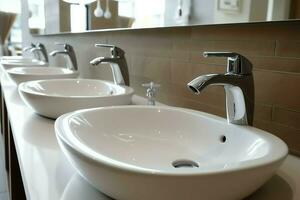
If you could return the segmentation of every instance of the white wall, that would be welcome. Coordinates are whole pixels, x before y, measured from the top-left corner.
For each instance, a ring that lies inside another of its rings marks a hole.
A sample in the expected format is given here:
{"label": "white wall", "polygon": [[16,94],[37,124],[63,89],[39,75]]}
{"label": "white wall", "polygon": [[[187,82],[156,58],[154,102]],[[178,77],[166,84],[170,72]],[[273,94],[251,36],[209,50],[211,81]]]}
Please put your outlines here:
{"label": "white wall", "polygon": [[267,17],[268,7],[269,0],[252,0],[251,3],[251,5],[249,17],[249,21],[266,21]]}
{"label": "white wall", "polygon": [[197,24],[201,23],[205,24],[209,24],[213,23],[214,17],[213,19],[213,15],[215,3],[213,0],[192,0],[191,15],[190,24]]}
{"label": "white wall", "polygon": [[268,14],[267,19],[269,21],[275,20],[279,20],[288,19],[289,18],[290,8],[290,0],[269,0]]}
{"label": "white wall", "polygon": [[44,0],[45,4],[45,8],[48,8],[46,9],[45,10],[45,25],[46,23],[45,29],[45,33],[49,34],[53,33],[57,33],[60,32],[60,27],[59,2],[61,0]]}
{"label": "white wall", "polygon": [[21,9],[21,0],[0,0],[0,11],[7,12],[20,13]]}
{"label": "white wall", "polygon": [[221,10],[219,10],[218,5],[218,1],[220,0],[215,0],[215,4],[214,21],[216,23],[226,23],[230,22],[231,23],[248,22],[249,18],[250,8],[251,4],[251,0],[242,1],[241,6],[240,12],[236,13],[232,13]]}
{"label": "white wall", "polygon": [[179,25],[198,24],[208,24],[213,22],[213,17],[212,13],[214,12],[214,1],[210,0],[182,0],[183,18],[187,17],[188,19],[185,21],[184,19],[180,24],[180,20],[176,19],[176,13],[178,10],[178,4],[179,0],[165,0],[165,26],[172,26],[175,24]]}
{"label": "white wall", "polygon": [[215,7],[214,22],[217,23],[236,23],[254,21],[264,21],[266,20],[268,5],[268,0],[240,0],[241,6],[240,11],[238,12],[233,12],[223,11],[218,8],[218,1],[220,0],[215,0]]}

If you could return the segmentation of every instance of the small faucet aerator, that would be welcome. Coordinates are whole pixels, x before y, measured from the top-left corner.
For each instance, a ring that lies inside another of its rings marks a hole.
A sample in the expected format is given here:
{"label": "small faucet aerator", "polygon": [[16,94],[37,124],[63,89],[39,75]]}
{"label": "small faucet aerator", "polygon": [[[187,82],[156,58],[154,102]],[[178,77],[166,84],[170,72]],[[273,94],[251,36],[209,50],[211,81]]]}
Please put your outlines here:
{"label": "small faucet aerator", "polygon": [[194,86],[190,85],[188,85],[188,89],[194,93],[196,94],[200,94],[200,91],[195,88]]}

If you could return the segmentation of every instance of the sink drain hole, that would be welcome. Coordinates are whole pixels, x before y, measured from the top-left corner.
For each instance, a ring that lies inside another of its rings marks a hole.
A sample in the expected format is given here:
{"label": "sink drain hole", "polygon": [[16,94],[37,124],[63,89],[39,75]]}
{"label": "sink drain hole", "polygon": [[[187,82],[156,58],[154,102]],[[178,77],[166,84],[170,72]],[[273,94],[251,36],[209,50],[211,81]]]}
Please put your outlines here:
{"label": "sink drain hole", "polygon": [[221,143],[225,143],[227,139],[225,135],[221,135],[223,136],[220,136],[220,141]]}
{"label": "sink drain hole", "polygon": [[181,159],[183,160],[177,160],[172,163],[173,167],[178,168],[198,168],[199,166],[196,162],[189,160]]}

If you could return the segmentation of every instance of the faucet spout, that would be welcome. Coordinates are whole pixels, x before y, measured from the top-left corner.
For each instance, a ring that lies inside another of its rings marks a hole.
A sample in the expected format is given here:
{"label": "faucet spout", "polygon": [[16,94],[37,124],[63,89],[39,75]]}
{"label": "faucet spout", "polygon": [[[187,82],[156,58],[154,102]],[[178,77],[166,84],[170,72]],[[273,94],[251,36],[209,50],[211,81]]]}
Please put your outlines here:
{"label": "faucet spout", "polygon": [[95,66],[102,63],[102,64],[107,63],[118,63],[118,58],[103,57],[100,57],[96,58],[90,61],[90,64],[94,66]]}
{"label": "faucet spout", "polygon": [[222,79],[224,79],[223,76],[225,75],[217,74],[209,74],[205,75],[199,76],[187,84],[188,88],[194,93],[196,94],[200,94],[201,91],[209,85],[216,84],[220,84]]}
{"label": "faucet spout", "polygon": [[66,53],[68,52],[64,51],[55,50],[49,53],[50,56],[56,56],[58,54],[68,54]]}
{"label": "faucet spout", "polygon": [[[200,94],[201,91],[209,85],[220,85],[224,86],[229,85],[237,86],[241,88],[245,88],[248,84],[248,80],[245,80],[245,76],[235,74],[227,73],[225,74],[209,74],[200,76],[196,78],[187,84],[189,89],[196,94]],[[248,86],[247,89],[248,91]]]}
{"label": "faucet spout", "polygon": [[113,76],[114,82],[115,84],[120,85],[125,85],[129,86],[129,74],[126,61],[125,58],[121,58],[105,57],[99,57],[90,61],[90,64],[94,66],[98,65],[99,64],[109,64],[111,68]]}

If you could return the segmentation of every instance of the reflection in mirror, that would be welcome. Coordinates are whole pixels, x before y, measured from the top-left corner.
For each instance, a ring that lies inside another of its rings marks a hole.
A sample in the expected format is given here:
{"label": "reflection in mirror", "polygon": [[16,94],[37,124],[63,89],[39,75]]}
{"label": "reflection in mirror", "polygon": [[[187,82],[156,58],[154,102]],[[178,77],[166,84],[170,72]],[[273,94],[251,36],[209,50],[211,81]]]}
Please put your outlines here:
{"label": "reflection in mirror", "polygon": [[21,4],[20,0],[0,0],[0,56],[20,55],[21,51],[22,36],[21,27],[21,18],[20,14],[21,10]]}
{"label": "reflection in mirror", "polygon": [[300,2],[297,0],[204,0],[153,0],[149,1],[145,0],[28,0],[28,6],[30,11],[29,22],[31,33],[36,34],[54,34],[64,32],[82,32],[92,30],[130,28],[139,28],[162,27],[210,24],[239,23],[254,22],[287,20],[300,18]]}
{"label": "reflection in mirror", "polygon": [[28,0],[29,17],[28,18],[28,26],[30,29],[31,33],[39,34],[43,34],[45,30],[45,24],[44,1],[36,0]]}

